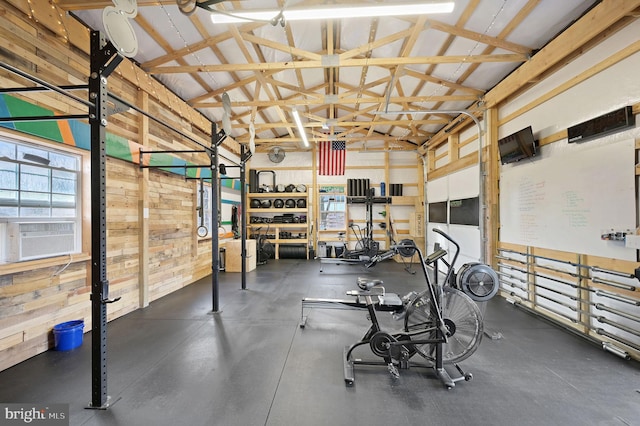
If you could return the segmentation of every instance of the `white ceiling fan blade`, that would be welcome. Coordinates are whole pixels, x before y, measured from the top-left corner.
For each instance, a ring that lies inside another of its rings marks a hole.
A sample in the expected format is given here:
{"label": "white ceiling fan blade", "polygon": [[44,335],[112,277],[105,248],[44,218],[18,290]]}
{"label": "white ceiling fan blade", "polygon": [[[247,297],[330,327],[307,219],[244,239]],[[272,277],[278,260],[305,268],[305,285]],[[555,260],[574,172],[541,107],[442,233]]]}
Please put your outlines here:
{"label": "white ceiling fan blade", "polygon": [[232,113],[231,108],[231,102],[229,96],[227,92],[223,92],[222,97],[223,112],[223,116],[222,121],[224,130],[227,135],[231,135],[232,128],[231,124],[230,117]]}
{"label": "white ceiling fan blade", "polygon": [[223,92],[221,96],[222,100],[223,109],[226,114],[231,115],[232,111],[231,110],[231,103],[230,98],[227,92]]}
{"label": "white ceiling fan blade", "polygon": [[225,133],[225,134],[230,136],[231,135],[232,127],[231,122],[229,116],[225,113],[222,118],[222,126]]}
{"label": "white ceiling fan blade", "polygon": [[252,154],[255,152],[255,126],[253,121],[251,121],[249,127],[250,138],[249,143],[249,149]]}

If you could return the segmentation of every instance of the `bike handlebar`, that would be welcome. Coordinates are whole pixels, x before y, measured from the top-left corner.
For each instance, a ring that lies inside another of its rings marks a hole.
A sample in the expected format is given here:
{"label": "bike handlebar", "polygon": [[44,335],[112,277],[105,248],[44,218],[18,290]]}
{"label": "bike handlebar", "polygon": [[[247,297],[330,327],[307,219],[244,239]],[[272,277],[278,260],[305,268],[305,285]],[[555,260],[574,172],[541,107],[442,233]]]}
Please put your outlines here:
{"label": "bike handlebar", "polygon": [[454,240],[447,234],[443,231],[437,228],[433,228],[433,231],[439,234],[452,243],[456,246],[456,251],[460,251],[460,247],[458,243]]}
{"label": "bike handlebar", "polygon": [[447,264],[448,269],[444,283],[449,282],[453,273],[454,268],[460,251],[460,246],[456,241],[443,231],[433,227],[433,231],[439,234],[454,245],[456,249],[452,260],[450,264],[451,265]]}

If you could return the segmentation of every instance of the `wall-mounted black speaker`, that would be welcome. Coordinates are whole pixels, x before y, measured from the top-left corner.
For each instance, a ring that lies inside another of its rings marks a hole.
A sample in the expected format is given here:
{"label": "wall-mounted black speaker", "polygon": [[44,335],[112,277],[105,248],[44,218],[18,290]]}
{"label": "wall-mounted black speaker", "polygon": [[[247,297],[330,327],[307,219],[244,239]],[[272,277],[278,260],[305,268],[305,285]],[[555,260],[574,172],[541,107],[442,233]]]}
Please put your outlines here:
{"label": "wall-mounted black speaker", "polygon": [[567,129],[569,143],[584,142],[598,138],[614,133],[635,127],[635,117],[633,114],[631,105],[622,108],[573,126]]}

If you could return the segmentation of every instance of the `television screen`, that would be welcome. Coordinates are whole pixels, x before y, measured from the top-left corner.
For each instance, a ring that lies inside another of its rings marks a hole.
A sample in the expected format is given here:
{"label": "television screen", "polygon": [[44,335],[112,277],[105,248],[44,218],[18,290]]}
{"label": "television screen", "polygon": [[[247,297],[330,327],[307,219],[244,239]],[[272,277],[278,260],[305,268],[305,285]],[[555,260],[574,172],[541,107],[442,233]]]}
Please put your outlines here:
{"label": "television screen", "polygon": [[534,139],[531,126],[503,138],[498,141],[498,146],[502,164],[506,164],[516,162],[526,158],[535,156],[536,152],[536,143]]}

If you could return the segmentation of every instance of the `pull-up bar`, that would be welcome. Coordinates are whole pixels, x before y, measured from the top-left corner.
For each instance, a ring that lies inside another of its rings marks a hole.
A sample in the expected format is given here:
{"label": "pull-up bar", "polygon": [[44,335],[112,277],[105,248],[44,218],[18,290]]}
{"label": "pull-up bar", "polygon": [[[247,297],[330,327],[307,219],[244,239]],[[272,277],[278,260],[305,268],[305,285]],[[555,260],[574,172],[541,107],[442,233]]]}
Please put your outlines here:
{"label": "pull-up bar", "polygon": [[[88,107],[93,106],[93,103],[87,100],[67,92],[68,89],[64,89],[60,87],[50,84],[43,80],[37,77],[31,75],[23,71],[4,62],[0,61],[0,67],[6,70],[22,77],[28,80],[38,84],[48,89],[56,92]],[[74,86],[77,88],[85,88],[89,86]]]}
{"label": "pull-up bar", "polygon": [[[22,93],[27,92],[44,92],[52,90],[46,87],[21,87],[17,88],[0,88],[0,94]],[[69,90],[88,90],[88,85],[63,85],[61,86],[56,86],[59,88],[66,91]]]}
{"label": "pull-up bar", "polygon": [[68,115],[46,116],[36,116],[14,117],[0,117],[0,123],[5,122],[24,122],[47,121],[69,120],[80,119],[88,119],[90,114],[77,114],[75,115]]}

